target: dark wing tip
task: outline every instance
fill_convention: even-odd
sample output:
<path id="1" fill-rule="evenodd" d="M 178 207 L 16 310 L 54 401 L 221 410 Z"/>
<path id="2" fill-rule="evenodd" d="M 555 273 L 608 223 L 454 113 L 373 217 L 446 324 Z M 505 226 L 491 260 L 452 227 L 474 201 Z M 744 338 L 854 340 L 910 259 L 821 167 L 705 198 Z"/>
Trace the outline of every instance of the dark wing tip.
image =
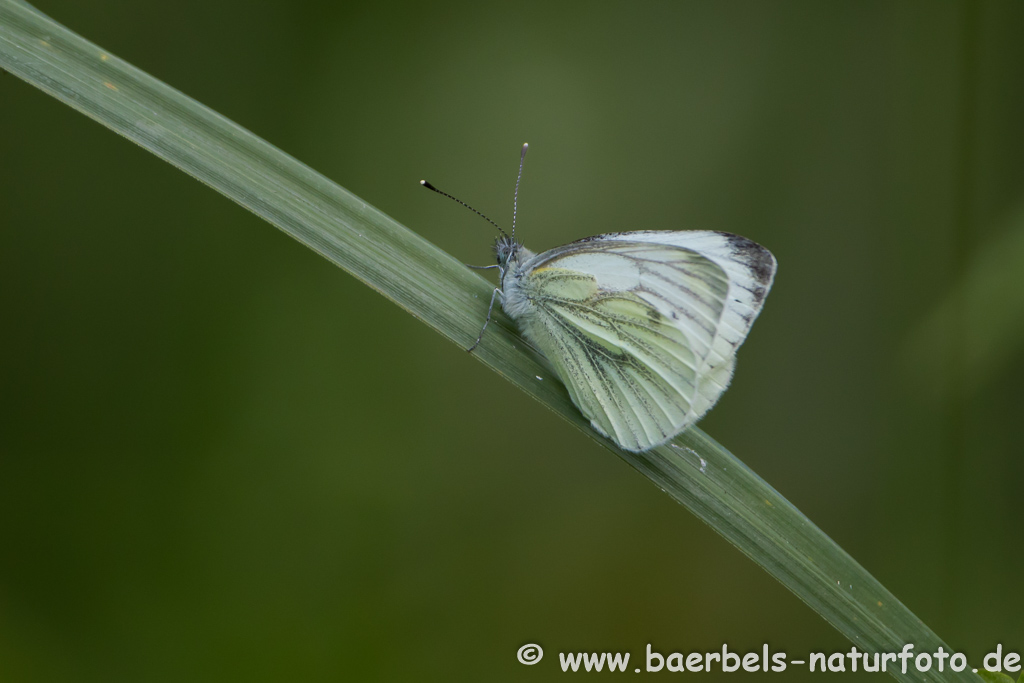
<path id="1" fill-rule="evenodd" d="M 777 262 L 773 254 L 763 246 L 745 237 L 730 233 L 720 232 L 720 234 L 727 239 L 735 259 L 749 268 L 756 281 L 763 287 L 770 287 L 774 277 L 777 266 Z"/>

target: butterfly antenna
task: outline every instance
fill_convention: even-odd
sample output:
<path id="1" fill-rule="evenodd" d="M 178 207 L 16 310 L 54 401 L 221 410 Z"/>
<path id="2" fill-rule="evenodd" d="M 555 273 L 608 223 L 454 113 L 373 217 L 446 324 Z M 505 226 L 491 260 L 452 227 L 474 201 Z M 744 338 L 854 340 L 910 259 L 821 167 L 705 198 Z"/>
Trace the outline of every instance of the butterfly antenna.
<path id="1" fill-rule="evenodd" d="M 491 219 L 479 211 L 462 201 L 453 196 L 438 189 L 426 180 L 421 180 L 420 184 L 424 187 L 432 191 L 448 198 L 452 200 L 477 214 L 496 227 L 502 235 L 508 237 L 507 233 Z"/>
<path id="2" fill-rule="evenodd" d="M 528 143 L 524 143 L 521 153 L 520 165 L 516 183 L 514 196 L 513 217 L 511 234 L 514 240 L 517 208 L 518 191 L 523 170 L 525 158 L 528 148 Z"/>

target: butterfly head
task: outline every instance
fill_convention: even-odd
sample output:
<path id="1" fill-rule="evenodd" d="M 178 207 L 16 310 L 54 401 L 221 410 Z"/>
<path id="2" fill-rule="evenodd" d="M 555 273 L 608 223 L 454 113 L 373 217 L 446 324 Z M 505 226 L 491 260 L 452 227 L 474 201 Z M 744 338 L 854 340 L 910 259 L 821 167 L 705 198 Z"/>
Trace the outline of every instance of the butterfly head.
<path id="1" fill-rule="evenodd" d="M 503 272 L 511 264 L 517 264 L 521 261 L 522 244 L 511 237 L 503 234 L 496 239 L 494 248 L 498 265 Z"/>

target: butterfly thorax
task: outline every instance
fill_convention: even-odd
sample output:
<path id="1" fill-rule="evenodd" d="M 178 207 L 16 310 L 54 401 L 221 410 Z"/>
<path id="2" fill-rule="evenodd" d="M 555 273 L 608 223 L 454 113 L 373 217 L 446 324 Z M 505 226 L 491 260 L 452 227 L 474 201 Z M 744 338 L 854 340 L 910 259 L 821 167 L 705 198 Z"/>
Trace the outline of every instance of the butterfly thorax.
<path id="1" fill-rule="evenodd" d="M 511 317 L 518 318 L 524 313 L 529 306 L 529 302 L 520 286 L 521 280 L 525 270 L 522 265 L 535 255 L 512 237 L 501 236 L 496 240 L 494 248 L 501 276 L 502 306 Z"/>

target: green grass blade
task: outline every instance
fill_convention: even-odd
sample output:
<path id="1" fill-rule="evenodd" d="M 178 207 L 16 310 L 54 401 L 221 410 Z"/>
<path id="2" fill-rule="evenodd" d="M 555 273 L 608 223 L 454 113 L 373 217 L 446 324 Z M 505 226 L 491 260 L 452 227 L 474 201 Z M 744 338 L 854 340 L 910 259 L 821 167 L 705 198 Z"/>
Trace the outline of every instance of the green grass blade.
<path id="1" fill-rule="evenodd" d="M 19 0 L 0 0 L 0 66 L 145 148 L 252 211 L 366 283 L 458 345 L 467 348 L 476 337 L 486 313 L 492 286 L 453 258 L 323 176 L 211 110 L 72 33 Z M 797 595 L 864 652 L 895 652 L 912 642 L 918 651 L 934 651 L 942 642 L 897 599 L 782 496 L 724 448 L 698 429 L 691 429 L 674 443 L 643 454 L 627 454 L 593 432 L 572 404 L 545 361 L 530 350 L 507 317 L 499 312 L 474 356 L 578 428 L 605 445 L 698 516 Z M 958 674 L 947 669 L 944 673 L 891 672 L 899 679 L 933 681 L 980 680 L 968 670 Z"/>

